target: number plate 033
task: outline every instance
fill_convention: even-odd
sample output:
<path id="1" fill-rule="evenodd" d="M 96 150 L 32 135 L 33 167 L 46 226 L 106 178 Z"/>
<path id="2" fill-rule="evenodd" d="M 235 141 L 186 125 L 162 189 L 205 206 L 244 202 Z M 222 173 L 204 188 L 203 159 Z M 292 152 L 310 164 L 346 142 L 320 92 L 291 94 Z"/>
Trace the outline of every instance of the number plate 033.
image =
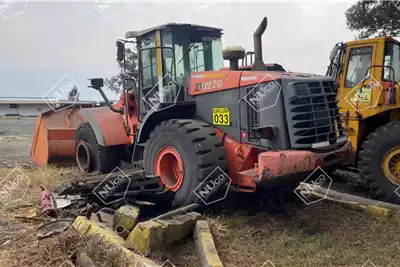
<path id="1" fill-rule="evenodd" d="M 215 125 L 219 125 L 230 126 L 231 122 L 230 121 L 230 109 L 228 108 L 213 108 L 212 111 L 212 116 L 213 124 Z"/>

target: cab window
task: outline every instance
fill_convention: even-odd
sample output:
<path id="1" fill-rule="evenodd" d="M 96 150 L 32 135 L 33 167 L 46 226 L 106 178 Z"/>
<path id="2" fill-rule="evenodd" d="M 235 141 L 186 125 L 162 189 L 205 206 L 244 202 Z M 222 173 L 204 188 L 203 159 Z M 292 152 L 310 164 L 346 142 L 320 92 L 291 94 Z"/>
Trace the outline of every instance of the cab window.
<path id="1" fill-rule="evenodd" d="M 144 38 L 140 43 L 140 63 L 142 67 L 141 75 L 140 80 L 142 88 L 150 87 L 157 83 L 158 78 L 157 73 L 156 50 L 155 48 L 156 44 L 155 34 L 153 34 L 148 37 Z"/>
<path id="2" fill-rule="evenodd" d="M 190 59 L 190 72 L 211 71 L 218 70 L 223 67 L 222 46 L 220 38 L 204 38 L 203 42 L 192 43 L 193 48 L 191 50 L 189 55 Z"/>
<path id="3" fill-rule="evenodd" d="M 384 68 L 384 80 L 392 81 L 395 78 L 396 82 L 400 82 L 400 45 L 394 43 L 386 42 L 385 47 L 384 66 L 388 66 L 392 68 Z M 394 78 L 393 75 L 395 76 Z M 393 72 L 394 69 L 394 73 Z"/>
<path id="4" fill-rule="evenodd" d="M 371 65 L 372 54 L 373 48 L 371 47 L 364 47 L 362 48 L 354 48 L 350 50 L 350 56 L 348 64 L 345 87 L 348 88 L 354 87 L 358 84 L 366 77 L 368 69 Z"/>
<path id="5" fill-rule="evenodd" d="M 223 67 L 222 46 L 220 38 L 207 38 L 203 37 L 204 40 L 191 41 L 189 36 L 175 34 L 173 40 L 176 59 L 176 71 L 177 81 L 183 81 L 185 77 L 189 77 L 191 73 L 196 72 L 218 70 Z"/>

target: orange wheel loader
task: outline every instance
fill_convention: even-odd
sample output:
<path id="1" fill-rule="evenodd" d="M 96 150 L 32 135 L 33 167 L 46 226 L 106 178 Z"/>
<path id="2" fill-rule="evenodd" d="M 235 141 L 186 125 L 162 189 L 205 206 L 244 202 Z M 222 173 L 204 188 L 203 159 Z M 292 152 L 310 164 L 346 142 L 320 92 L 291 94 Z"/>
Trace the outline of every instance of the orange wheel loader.
<path id="1" fill-rule="evenodd" d="M 337 87 L 334 80 L 329 77 L 285 72 L 282 67 L 273 68 L 263 63 L 261 38 L 267 27 L 267 18 L 264 18 L 254 33 L 254 48 L 251 65 L 239 66 L 239 59 L 243 62 L 246 54 L 243 48 L 234 47 L 223 51 L 221 43 L 222 30 L 217 28 L 188 24 L 171 23 L 140 31 L 127 32 L 124 40 L 117 41 L 117 60 L 124 61 L 125 43 L 136 43 L 139 61 L 137 86 L 125 86 L 121 99 L 117 104 L 111 105 L 102 90 L 104 82 L 101 78 L 92 79 L 90 86 L 100 92 L 107 103 L 107 107 L 80 109 L 81 122 L 76 130 L 74 146 L 75 156 L 79 169 L 83 172 L 111 172 L 124 159 L 144 168 L 148 174 L 158 175 L 166 189 L 174 192 L 174 204 L 179 207 L 200 199 L 211 204 L 214 198 L 207 198 L 222 183 L 228 184 L 243 192 L 254 192 L 258 186 L 267 186 L 295 180 L 303 180 L 317 167 L 329 169 L 348 162 L 350 155 L 351 145 L 344 133 L 336 101 Z M 230 68 L 223 67 L 223 59 L 230 61 Z M 125 84 L 136 84 L 136 79 L 126 79 Z"/>

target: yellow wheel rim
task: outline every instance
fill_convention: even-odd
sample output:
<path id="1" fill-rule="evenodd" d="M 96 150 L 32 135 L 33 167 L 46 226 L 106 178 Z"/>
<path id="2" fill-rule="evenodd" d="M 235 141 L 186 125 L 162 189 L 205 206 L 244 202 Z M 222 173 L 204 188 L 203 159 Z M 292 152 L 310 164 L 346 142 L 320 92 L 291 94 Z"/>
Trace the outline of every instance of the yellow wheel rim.
<path id="1" fill-rule="evenodd" d="M 396 147 L 394 148 L 393 148 L 385 154 L 385 155 L 382 162 L 382 169 L 386 178 L 392 183 L 398 185 L 400 185 L 400 147 Z"/>

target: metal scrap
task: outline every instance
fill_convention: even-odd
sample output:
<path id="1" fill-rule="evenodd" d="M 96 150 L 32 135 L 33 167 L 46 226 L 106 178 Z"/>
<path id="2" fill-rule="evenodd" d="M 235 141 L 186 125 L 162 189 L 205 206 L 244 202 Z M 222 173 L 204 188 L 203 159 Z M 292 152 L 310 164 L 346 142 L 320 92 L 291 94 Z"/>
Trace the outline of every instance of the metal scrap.
<path id="1" fill-rule="evenodd" d="M 164 200 L 165 190 L 160 184 L 160 177 L 151 175 L 145 175 L 144 170 L 132 169 L 123 171 L 123 175 L 129 178 L 125 183 L 121 183 L 112 194 L 110 198 L 116 201 L 110 201 L 110 204 L 106 203 L 99 198 L 94 190 L 108 179 L 118 178 L 121 173 L 117 172 L 109 174 L 85 175 L 78 177 L 64 185 L 54 189 L 54 193 L 42 187 L 41 196 L 41 208 L 43 214 L 50 215 L 60 218 L 67 217 L 85 216 L 90 219 L 93 213 L 105 217 L 104 208 L 106 207 L 115 210 L 121 206 L 127 204 L 141 203 L 143 205 L 153 205 L 158 198 L 160 201 Z"/>
<path id="2" fill-rule="evenodd" d="M 70 225 L 74 222 L 74 219 L 58 219 L 42 224 L 37 230 L 37 236 L 40 240 L 41 239 L 51 236 L 55 234 L 63 232 L 68 229 Z"/>

